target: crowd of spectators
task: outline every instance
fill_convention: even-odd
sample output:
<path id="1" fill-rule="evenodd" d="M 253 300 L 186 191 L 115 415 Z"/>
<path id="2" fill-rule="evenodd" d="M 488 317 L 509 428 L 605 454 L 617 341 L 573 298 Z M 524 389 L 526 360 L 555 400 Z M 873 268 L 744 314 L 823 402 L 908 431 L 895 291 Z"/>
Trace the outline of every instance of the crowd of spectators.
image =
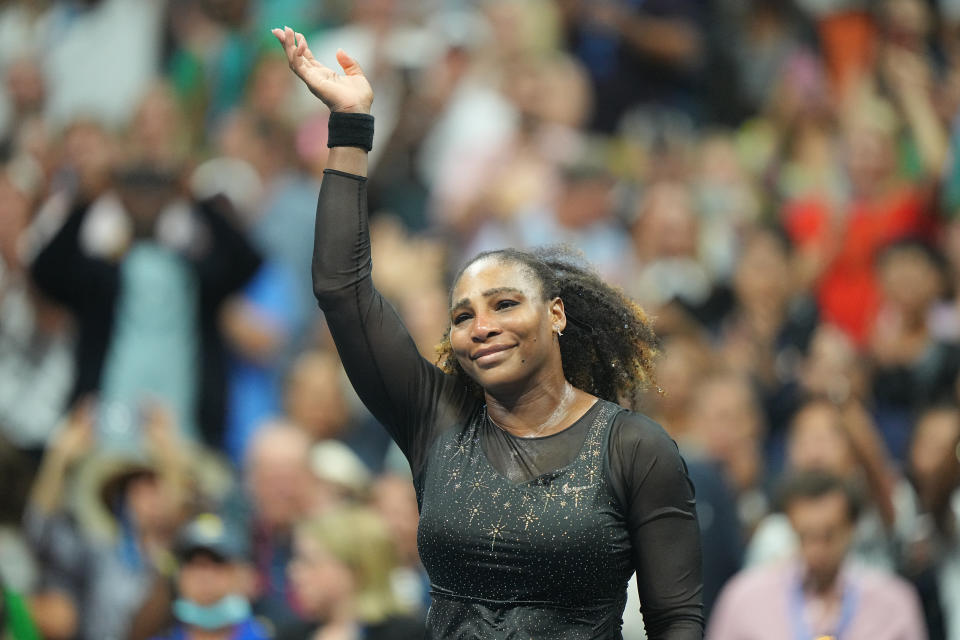
<path id="1" fill-rule="evenodd" d="M 286 24 L 305 34 L 316 57 L 332 66 L 341 47 L 362 64 L 377 94 L 369 186 L 374 279 L 400 312 L 424 357 L 432 360 L 447 325 L 448 278 L 474 253 L 496 247 L 568 243 L 646 308 L 661 338 L 656 378 L 641 404 L 678 441 L 696 488 L 704 551 L 704 596 L 709 638 L 780 638 L 772 626 L 800 620 L 811 637 L 842 627 L 853 638 L 960 639 L 960 4 L 955 0 L 113 0 L 0 0 L 0 638 L 61 640 L 418 637 L 430 592 L 416 552 L 417 507 L 406 461 L 353 395 L 315 304 L 309 276 L 316 198 L 326 158 L 326 112 L 295 79 L 268 29 Z M 624 638 L 644 637 L 634 589 L 625 617 Z"/>

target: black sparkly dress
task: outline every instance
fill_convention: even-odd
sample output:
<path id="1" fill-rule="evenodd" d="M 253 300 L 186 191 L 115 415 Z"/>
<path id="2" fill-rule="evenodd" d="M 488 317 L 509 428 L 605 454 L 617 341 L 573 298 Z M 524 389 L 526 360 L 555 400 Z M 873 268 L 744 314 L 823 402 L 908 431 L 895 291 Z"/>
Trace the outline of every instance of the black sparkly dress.
<path id="1" fill-rule="evenodd" d="M 389 432 L 411 463 L 420 511 L 418 542 L 421 558 L 431 580 L 432 602 L 426 623 L 428 640 L 620 640 L 627 581 L 635 570 L 649 640 L 695 640 L 703 637 L 699 532 L 691 484 L 676 445 L 655 422 L 606 400 L 598 400 L 585 414 L 561 432 L 540 438 L 517 438 L 493 425 L 481 400 L 420 356 L 396 312 L 373 287 L 366 215 L 366 191 L 364 178 L 327 170 L 318 205 L 313 271 L 315 291 L 345 368 L 360 398 Z"/>
<path id="2" fill-rule="evenodd" d="M 514 483 L 490 464 L 481 444 L 483 412 L 462 431 L 449 431 L 438 438 L 418 485 L 421 507 L 418 542 L 422 560 L 433 585 L 429 623 L 431 635 L 438 638 L 505 638 L 523 630 L 540 640 L 585 640 L 595 638 L 618 638 L 626 596 L 626 584 L 633 571 L 630 542 L 622 511 L 607 480 L 605 457 L 612 418 L 622 409 L 601 399 L 583 418 L 588 422 L 587 435 L 581 450 L 570 465 L 523 483 Z"/>

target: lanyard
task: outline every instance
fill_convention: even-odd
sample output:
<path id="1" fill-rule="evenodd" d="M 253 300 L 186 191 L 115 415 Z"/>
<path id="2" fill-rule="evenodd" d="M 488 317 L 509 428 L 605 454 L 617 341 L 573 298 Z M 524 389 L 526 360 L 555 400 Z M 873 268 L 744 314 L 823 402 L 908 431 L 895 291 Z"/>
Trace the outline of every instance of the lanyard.
<path id="1" fill-rule="evenodd" d="M 805 601 L 801 577 L 798 572 L 794 580 L 791 596 L 791 616 L 793 620 L 794 640 L 844 640 L 844 635 L 852 621 L 856 610 L 857 600 L 856 591 L 849 580 L 844 580 L 840 616 L 837 622 L 833 633 L 824 635 L 815 635 L 808 625 L 805 613 Z"/>

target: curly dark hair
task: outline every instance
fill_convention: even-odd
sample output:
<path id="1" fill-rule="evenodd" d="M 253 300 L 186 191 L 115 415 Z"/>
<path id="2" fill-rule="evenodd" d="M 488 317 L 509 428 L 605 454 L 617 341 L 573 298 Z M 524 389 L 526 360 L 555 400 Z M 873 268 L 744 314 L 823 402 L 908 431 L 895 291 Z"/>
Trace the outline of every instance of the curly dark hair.
<path id="1" fill-rule="evenodd" d="M 544 301 L 559 297 L 563 302 L 568 323 L 560 340 L 561 356 L 565 378 L 574 386 L 596 396 L 632 408 L 637 408 L 640 393 L 653 382 L 653 361 L 657 351 L 657 338 L 645 311 L 618 288 L 606 283 L 575 249 L 565 246 L 551 246 L 528 251 L 509 248 L 480 253 L 460 269 L 454 278 L 451 291 L 467 268 L 479 260 L 493 258 L 502 262 L 522 265 L 540 284 Z M 452 349 L 449 327 L 437 348 L 438 357 L 437 364 L 444 372 L 457 376 L 478 395 L 482 397 L 482 389 L 461 367 Z"/>

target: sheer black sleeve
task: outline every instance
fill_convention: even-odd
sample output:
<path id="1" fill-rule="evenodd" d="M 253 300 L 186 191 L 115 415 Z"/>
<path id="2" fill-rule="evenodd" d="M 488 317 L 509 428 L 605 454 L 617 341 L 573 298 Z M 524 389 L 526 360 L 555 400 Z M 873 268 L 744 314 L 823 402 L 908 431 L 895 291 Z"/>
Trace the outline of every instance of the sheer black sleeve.
<path id="1" fill-rule="evenodd" d="M 366 178 L 327 169 L 320 191 L 317 212 L 312 273 L 315 294 L 325 317 L 346 371 L 358 395 L 371 412 L 387 429 L 410 463 L 415 475 L 419 472 L 426 452 L 437 430 L 463 414 L 471 401 L 465 389 L 421 356 L 395 309 L 373 286 L 366 195 Z"/>
<path id="2" fill-rule="evenodd" d="M 615 494 L 625 509 L 637 578 L 640 603 L 648 638 L 652 640 L 700 640 L 703 636 L 702 579 L 700 533 L 695 509 L 694 490 L 676 444 L 659 425 L 641 414 L 624 411 L 618 415 L 612 427 L 610 446 L 611 479 Z"/>

